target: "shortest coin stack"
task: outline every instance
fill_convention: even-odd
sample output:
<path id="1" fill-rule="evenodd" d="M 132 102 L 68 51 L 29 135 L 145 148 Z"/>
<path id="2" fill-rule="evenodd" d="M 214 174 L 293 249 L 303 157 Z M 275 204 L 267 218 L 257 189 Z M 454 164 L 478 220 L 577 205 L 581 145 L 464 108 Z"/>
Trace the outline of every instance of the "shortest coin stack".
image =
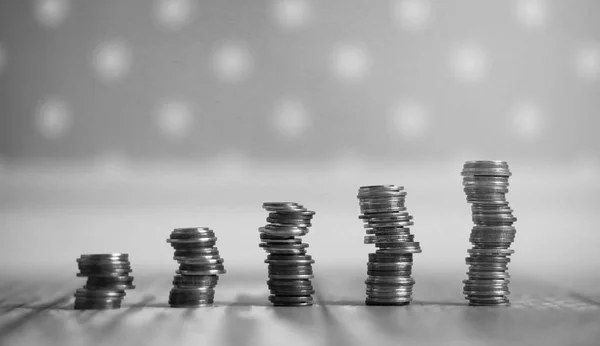
<path id="1" fill-rule="evenodd" d="M 80 272 L 76 276 L 83 277 L 87 277 L 86 285 L 82 288 L 77 290 L 75 294 L 75 303 L 74 308 L 79 310 L 90 309 L 115 309 L 121 307 L 121 303 L 125 294 L 125 289 L 132 289 L 136 287 L 133 284 L 133 277 L 128 274 L 132 272 L 128 254 L 116 254 L 87 254 L 81 255 L 77 261 Z"/>
<path id="2" fill-rule="evenodd" d="M 215 290 L 218 280 L 218 275 L 226 273 L 223 263 L 224 261 L 220 256 L 216 244 L 217 239 L 212 229 L 203 227 L 197 228 L 180 228 L 173 230 L 168 241 L 175 250 L 174 259 L 180 264 L 173 281 L 173 287 L 170 292 L 168 304 L 172 307 L 195 307 L 212 305 L 214 301 Z"/>
<path id="3" fill-rule="evenodd" d="M 265 249 L 268 255 L 265 261 L 268 265 L 268 286 L 271 293 L 269 300 L 276 306 L 309 306 L 313 304 L 314 289 L 310 279 L 314 278 L 312 265 L 315 261 L 306 252 L 307 245 L 299 237 L 308 233 L 312 218 L 315 212 L 308 210 L 298 203 L 288 202 L 265 202 L 262 207 L 269 212 L 266 226 L 259 228 L 261 242 L 259 246 Z"/>

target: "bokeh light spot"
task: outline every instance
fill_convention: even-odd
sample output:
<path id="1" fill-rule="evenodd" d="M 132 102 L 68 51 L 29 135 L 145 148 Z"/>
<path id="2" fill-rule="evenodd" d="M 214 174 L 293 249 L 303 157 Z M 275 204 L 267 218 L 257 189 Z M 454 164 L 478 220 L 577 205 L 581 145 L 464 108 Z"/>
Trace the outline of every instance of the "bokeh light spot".
<path id="1" fill-rule="evenodd" d="M 52 29 L 57 27 L 62 24 L 70 13 L 71 5 L 70 0 L 36 0 L 34 3 L 34 16 L 37 22 L 45 28 Z"/>
<path id="2" fill-rule="evenodd" d="M 72 118 L 71 111 L 69 105 L 64 101 L 54 97 L 43 100 L 36 109 L 35 123 L 37 130 L 45 137 L 49 139 L 59 138 L 65 134 L 71 126 Z"/>
<path id="3" fill-rule="evenodd" d="M 473 44 L 465 44 L 456 48 L 452 53 L 450 63 L 456 78 L 461 81 L 473 83 L 481 81 L 488 73 L 490 68 L 488 58 L 484 50 L 480 46 Z"/>
<path id="4" fill-rule="evenodd" d="M 547 1 L 543 0 L 517 0 L 515 8 L 516 14 L 517 19 L 525 26 L 530 27 L 540 27 L 546 24 L 549 16 L 549 11 Z"/>
<path id="5" fill-rule="evenodd" d="M 348 82 L 361 80 L 368 74 L 372 64 L 370 55 L 365 47 L 361 44 L 357 43 L 343 43 L 334 48 L 331 59 L 332 68 L 336 76 L 343 80 Z"/>
<path id="6" fill-rule="evenodd" d="M 417 102 L 413 101 L 402 101 L 392 109 L 391 116 L 391 126 L 406 140 L 415 140 L 423 136 L 429 128 L 429 117 L 424 106 Z"/>
<path id="7" fill-rule="evenodd" d="M 271 10 L 272 16 L 277 24 L 283 29 L 290 30 L 298 29 L 306 26 L 311 19 L 313 13 L 312 4 L 306 0 L 273 0 Z"/>
<path id="8" fill-rule="evenodd" d="M 132 51 L 128 44 L 124 41 L 119 39 L 106 42 L 98 45 L 94 51 L 92 64 L 97 76 L 101 81 L 109 83 L 116 82 L 120 80 L 126 76 L 132 67 Z"/>
<path id="9" fill-rule="evenodd" d="M 575 65 L 577 74 L 579 78 L 587 80 L 597 80 L 600 75 L 600 45 L 596 42 L 590 42 L 582 45 L 577 51 L 575 57 Z"/>
<path id="10" fill-rule="evenodd" d="M 296 138 L 301 136 L 306 130 L 310 124 L 310 117 L 307 110 L 302 101 L 292 98 L 281 100 L 275 107 L 274 114 L 274 125 L 278 133 L 288 138 Z"/>
<path id="11" fill-rule="evenodd" d="M 224 82 L 236 84 L 241 82 L 250 76 L 253 72 L 254 64 L 252 55 L 243 43 L 229 42 L 221 45 L 215 50 L 213 57 L 213 68 L 218 78 Z"/>
<path id="12" fill-rule="evenodd" d="M 530 102 L 521 102 L 514 106 L 510 116 L 512 128 L 516 134 L 525 139 L 534 139 L 540 136 L 543 132 L 545 125 L 545 118 L 542 109 L 534 103 Z"/>
<path id="13" fill-rule="evenodd" d="M 190 105 L 184 101 L 176 100 L 170 100 L 161 103 L 158 108 L 157 113 L 157 126 L 162 133 L 172 139 L 180 139 L 188 135 L 192 128 L 194 118 L 193 117 L 193 112 Z"/>
<path id="14" fill-rule="evenodd" d="M 154 19 L 157 26 L 162 29 L 170 31 L 176 31 L 182 29 L 185 25 L 189 23 L 196 12 L 195 2 L 191 0 L 155 0 L 153 10 Z"/>
<path id="15" fill-rule="evenodd" d="M 397 0 L 391 2 L 392 7 L 391 12 L 392 15 L 397 22 L 402 28 L 410 30 L 416 30 L 425 28 L 429 23 L 431 19 L 431 4 L 429 0 Z"/>

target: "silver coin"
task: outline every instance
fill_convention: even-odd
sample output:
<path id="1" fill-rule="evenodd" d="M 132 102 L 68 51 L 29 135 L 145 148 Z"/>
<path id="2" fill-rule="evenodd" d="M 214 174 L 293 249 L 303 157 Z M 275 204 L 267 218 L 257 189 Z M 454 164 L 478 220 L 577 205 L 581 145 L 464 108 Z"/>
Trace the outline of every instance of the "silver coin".
<path id="1" fill-rule="evenodd" d="M 269 278 L 272 279 L 285 279 L 294 280 L 301 279 L 312 279 L 314 278 L 314 274 L 297 274 L 283 275 L 273 274 L 269 274 Z"/>
<path id="2" fill-rule="evenodd" d="M 494 248 L 475 248 L 473 249 L 469 249 L 467 250 L 469 254 L 476 255 L 493 255 L 497 254 L 504 255 L 510 255 L 514 254 L 514 250 L 510 249 Z"/>
<path id="3" fill-rule="evenodd" d="M 76 290 L 75 295 L 77 297 L 82 296 L 80 297 L 92 298 L 90 297 L 112 298 L 117 298 L 123 297 L 125 296 L 125 292 L 121 291 L 105 290 L 92 290 L 81 288 L 80 288 Z"/>
<path id="4" fill-rule="evenodd" d="M 181 270 L 177 270 L 176 272 L 177 274 L 186 275 L 200 275 L 198 276 L 206 275 L 210 275 L 225 274 L 227 270 L 223 269 L 213 269 L 209 270 L 199 271 Z"/>
<path id="5" fill-rule="evenodd" d="M 268 259 L 264 260 L 265 263 L 283 266 L 285 265 L 290 266 L 302 265 L 315 263 L 315 260 L 311 259 L 307 259 L 301 260 L 302 259 L 290 260 L 279 260 Z M 296 256 L 299 257 L 307 257 L 305 256 Z M 306 256 L 309 257 L 311 256 Z"/>
<path id="6" fill-rule="evenodd" d="M 467 274 L 470 279 L 483 279 L 487 278 L 491 279 L 495 279 L 510 278 L 510 275 L 506 272 L 479 272 L 469 271 Z"/>

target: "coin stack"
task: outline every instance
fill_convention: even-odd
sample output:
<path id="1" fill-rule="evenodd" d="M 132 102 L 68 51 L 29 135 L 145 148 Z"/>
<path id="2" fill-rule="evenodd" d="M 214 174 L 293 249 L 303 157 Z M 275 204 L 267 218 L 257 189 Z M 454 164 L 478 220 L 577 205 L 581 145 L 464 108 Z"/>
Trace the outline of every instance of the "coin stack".
<path id="1" fill-rule="evenodd" d="M 268 299 L 276 306 L 309 306 L 313 304 L 313 298 L 314 290 L 310 279 L 314 278 L 312 265 L 315 261 L 306 253 L 306 249 L 309 245 L 303 242 L 299 237 L 308 233 L 312 218 L 315 212 L 308 210 L 300 204 L 291 202 L 265 202 L 262 207 L 269 212 L 266 226 L 259 228 L 261 242 L 259 246 L 265 249 L 268 254 L 265 261 L 268 265 L 268 279 L 267 283 L 271 294 Z"/>
<path id="2" fill-rule="evenodd" d="M 125 289 L 132 289 L 136 287 L 133 284 L 133 277 L 128 274 L 132 272 L 128 254 L 116 254 L 83 254 L 77 260 L 79 270 L 78 277 L 87 277 L 87 281 L 84 287 L 76 290 L 74 309 L 80 310 L 91 309 L 116 309 L 121 307 L 121 303 L 125 295 Z"/>
<path id="3" fill-rule="evenodd" d="M 167 240 L 175 250 L 174 259 L 180 264 L 173 281 L 173 287 L 170 292 L 168 304 L 172 307 L 195 307 L 212 305 L 214 301 L 215 290 L 218 280 L 218 275 L 226 273 L 223 263 L 224 261 L 220 256 L 216 244 L 217 238 L 211 228 L 199 227 L 201 228 L 182 228 L 174 229 Z"/>
<path id="4" fill-rule="evenodd" d="M 472 219 L 475 225 L 471 230 L 470 241 L 474 246 L 468 250 L 469 255 L 466 259 L 466 264 L 469 265 L 468 279 L 464 281 L 464 293 L 470 305 L 508 305 L 510 292 L 508 286 L 510 277 L 507 266 L 510 261 L 509 256 L 515 252 L 509 248 L 515 237 L 516 230 L 513 224 L 517 219 L 513 215 L 506 198 L 508 190 L 508 180 L 511 173 L 507 163 L 503 161 L 467 161 L 464 165 L 462 173 L 464 190 L 467 196 L 467 201 L 472 204 Z"/>
<path id="5" fill-rule="evenodd" d="M 420 244 L 414 241 L 414 236 L 410 232 L 409 226 L 413 225 L 412 217 L 407 211 L 405 204 L 406 193 L 402 186 L 392 185 L 360 186 L 358 196 L 361 213 L 363 213 L 358 217 L 364 221 L 367 235 L 364 240 L 365 244 L 375 244 L 377 251 L 369 254 L 367 266 L 366 295 L 366 305 L 408 305 L 412 299 L 412 289 L 415 282 L 411 275 L 411 271 L 413 260 L 413 254 L 421 252 Z"/>

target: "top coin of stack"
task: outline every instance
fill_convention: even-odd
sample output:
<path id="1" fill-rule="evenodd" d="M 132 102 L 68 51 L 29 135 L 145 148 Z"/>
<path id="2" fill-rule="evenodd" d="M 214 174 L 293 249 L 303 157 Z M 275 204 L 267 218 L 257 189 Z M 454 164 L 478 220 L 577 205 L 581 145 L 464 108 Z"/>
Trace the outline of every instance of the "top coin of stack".
<path id="1" fill-rule="evenodd" d="M 367 292 L 366 305 L 408 305 L 412 299 L 412 289 L 415 282 L 411 276 L 413 259 L 413 254 L 421 252 L 420 244 L 414 241 L 414 236 L 410 232 L 409 226 L 413 225 L 412 217 L 408 212 L 405 206 L 406 193 L 402 186 L 392 185 L 360 186 L 358 196 L 361 213 L 363 213 L 358 217 L 364 221 L 367 235 L 364 240 L 365 244 L 374 244 L 377 248 L 376 252 L 369 255 L 366 285 L 367 285 Z"/>
<path id="2" fill-rule="evenodd" d="M 80 272 L 76 276 L 83 277 L 87 277 L 86 285 L 82 288 L 77 290 L 75 294 L 75 309 L 111 309 L 120 308 L 122 300 L 125 295 L 125 289 L 132 289 L 136 287 L 133 284 L 133 277 L 128 275 L 132 271 L 131 266 L 129 261 L 128 254 L 87 254 L 81 255 L 77 261 Z"/>
<path id="3" fill-rule="evenodd" d="M 309 306 L 313 304 L 314 289 L 310 280 L 314 277 L 312 265 L 315 261 L 306 252 L 307 244 L 297 237 L 308 233 L 312 218 L 315 212 L 308 210 L 298 203 L 290 202 L 264 202 L 263 207 L 269 214 L 266 226 L 259 228 L 261 242 L 259 246 L 265 249 L 268 255 L 265 261 L 268 265 L 268 273 L 269 279 L 267 283 L 271 293 L 269 300 L 276 306 Z"/>
<path id="4" fill-rule="evenodd" d="M 217 238 L 212 229 L 204 227 L 196 228 L 182 228 L 174 229 L 167 240 L 175 250 L 174 259 L 180 264 L 173 281 L 174 287 L 170 290 L 169 303 L 171 307 L 194 307 L 211 305 L 214 301 L 215 290 L 218 280 L 218 275 L 226 273 L 222 259 L 216 246 Z"/>
<path id="5" fill-rule="evenodd" d="M 462 173 L 464 190 L 467 196 L 467 201 L 472 204 L 472 218 L 475 225 L 471 231 L 470 242 L 474 245 L 472 249 L 468 250 L 470 256 L 466 258 L 466 262 L 469 266 L 468 279 L 463 281 L 465 285 L 464 292 L 471 305 L 508 305 L 510 292 L 508 286 L 510 277 L 507 266 L 510 261 L 509 257 L 514 251 L 509 248 L 515 237 L 516 230 L 513 224 L 516 220 L 506 198 L 509 183 L 508 179 L 511 175 L 508 164 L 503 161 L 467 161 L 464 165 Z"/>

